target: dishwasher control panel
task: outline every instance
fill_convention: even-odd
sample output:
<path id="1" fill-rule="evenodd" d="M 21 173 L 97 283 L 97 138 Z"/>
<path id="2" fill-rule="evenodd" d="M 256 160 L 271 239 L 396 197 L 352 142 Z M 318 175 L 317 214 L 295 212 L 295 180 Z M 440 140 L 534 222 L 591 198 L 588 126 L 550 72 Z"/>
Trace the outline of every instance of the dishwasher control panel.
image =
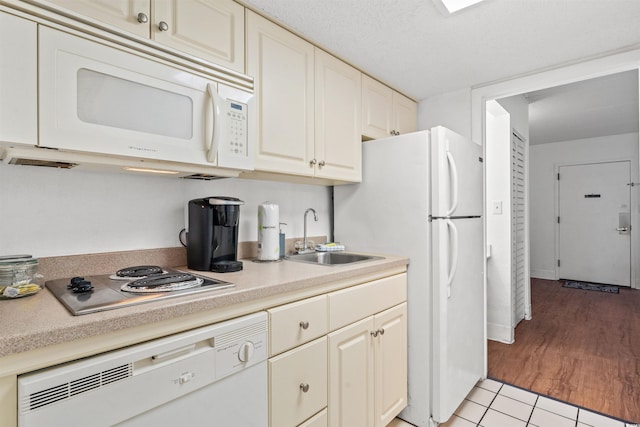
<path id="1" fill-rule="evenodd" d="M 214 345 L 216 356 L 216 379 L 221 378 L 247 367 L 252 366 L 267 359 L 268 354 L 267 349 L 267 341 L 268 337 L 267 328 L 267 318 L 266 313 L 257 313 L 265 315 L 254 319 L 244 325 L 235 324 L 232 330 L 214 335 Z"/>

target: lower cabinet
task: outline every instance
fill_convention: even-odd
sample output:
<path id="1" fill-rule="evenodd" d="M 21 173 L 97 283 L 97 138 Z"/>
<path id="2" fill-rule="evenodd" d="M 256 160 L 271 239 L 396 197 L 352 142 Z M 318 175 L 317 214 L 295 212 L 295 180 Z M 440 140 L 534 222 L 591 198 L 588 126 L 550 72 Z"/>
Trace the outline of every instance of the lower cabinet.
<path id="1" fill-rule="evenodd" d="M 407 339 L 406 302 L 392 308 L 342 328 L 328 335 L 329 359 L 329 395 L 328 402 L 329 426 L 356 427 L 386 426 L 406 405 L 407 395 Z"/>
<path id="2" fill-rule="evenodd" d="M 270 423 L 272 427 L 296 426 L 308 419 L 327 406 L 327 340 L 325 336 L 321 338 L 272 358 L 268 361 L 269 371 Z"/>
<path id="3" fill-rule="evenodd" d="M 295 302 L 268 310 L 270 319 L 269 399 L 270 427 L 317 427 L 321 426 L 350 427 L 385 427 L 407 404 L 407 333 L 406 274 L 403 273 Z"/>

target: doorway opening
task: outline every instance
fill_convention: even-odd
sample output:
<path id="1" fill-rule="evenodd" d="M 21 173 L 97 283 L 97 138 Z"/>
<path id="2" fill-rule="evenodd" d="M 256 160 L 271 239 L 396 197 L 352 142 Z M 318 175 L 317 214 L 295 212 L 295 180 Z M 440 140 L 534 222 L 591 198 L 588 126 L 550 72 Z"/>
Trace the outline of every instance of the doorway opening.
<path id="1" fill-rule="evenodd" d="M 489 128 L 492 101 L 507 101 L 526 105 L 526 126 L 522 126 L 523 118 L 518 109 L 507 105 L 505 109 L 511 117 L 505 127 L 510 134 L 513 129 L 523 134 L 529 143 L 527 180 L 530 184 L 527 191 L 529 198 L 526 241 L 530 271 L 525 280 L 535 286 L 552 283 L 568 273 L 561 267 L 568 252 L 591 245 L 569 236 L 560 241 L 560 233 L 570 229 L 562 227 L 562 211 L 567 212 L 568 206 L 562 206 L 564 200 L 558 197 L 561 190 L 557 180 L 557 173 L 569 172 L 569 167 L 582 164 L 596 164 L 621 163 L 628 166 L 627 179 L 622 185 L 628 196 L 628 202 L 616 201 L 615 223 L 611 231 L 614 238 L 625 232 L 623 223 L 627 218 L 632 232 L 628 235 L 629 255 L 619 255 L 629 260 L 628 271 L 621 274 L 629 277 L 627 286 L 640 289 L 638 240 L 635 236 L 640 214 L 640 200 L 634 181 L 638 181 L 638 115 L 638 72 L 636 63 L 625 65 L 626 69 L 620 71 L 620 64 L 590 72 L 599 78 L 585 80 L 585 69 L 562 75 L 566 84 L 554 86 L 561 71 L 556 71 L 476 90 L 473 94 L 474 137 L 483 140 L 485 145 L 487 166 L 492 162 Z M 570 361 L 563 357 L 562 345 L 552 351 L 558 358 L 549 360 L 547 350 L 534 354 L 521 351 L 520 355 L 535 365 L 516 362 L 519 377 L 529 379 L 520 385 L 506 378 L 496 378 L 547 395 L 551 389 L 535 389 L 533 377 L 540 376 L 542 365 L 560 363 L 553 372 L 557 374 L 556 383 L 563 383 L 563 368 L 582 369 L 577 375 L 584 377 L 606 365 L 590 342 L 601 339 L 578 330 L 581 322 L 572 322 L 571 327 L 559 324 L 557 333 L 572 333 L 584 337 L 584 354 L 597 364 L 590 365 L 581 360 Z M 510 343 L 508 334 L 493 336 L 489 317 L 496 308 L 492 295 L 500 281 L 491 276 L 491 267 L 487 265 L 487 330 L 489 339 Z M 492 244 L 489 226 L 495 201 L 490 196 L 491 176 L 487 171 L 487 244 Z M 591 202 L 603 201 L 604 190 L 591 190 L 580 189 L 582 201 Z M 615 262 L 605 261 L 602 252 L 608 245 L 604 244 L 594 255 L 601 264 L 598 270 L 606 270 L 601 265 L 610 266 L 619 273 L 627 267 L 618 268 Z M 514 204 L 510 208 L 512 226 L 508 242 L 514 248 L 518 238 L 514 230 Z M 505 345 L 489 342 L 489 376 L 496 356 L 495 347 Z M 620 105 L 619 89 L 610 86 L 622 82 L 632 83 L 621 87 L 626 100 L 633 100 L 627 105 Z M 555 112 L 546 118 L 546 127 L 542 125 L 540 108 L 552 110 L 555 105 Z M 575 398 L 585 393 L 598 393 L 597 388 L 589 391 L 576 387 L 573 391 Z M 546 314 L 536 310 L 534 298 L 532 310 L 533 321 Z M 619 352 L 633 352 L 628 342 L 617 346 Z M 513 336 L 515 343 L 504 348 L 519 346 L 520 337 L 514 326 Z M 609 177 L 610 171 L 591 171 L 596 177 L 594 184 L 602 174 Z M 509 265 L 503 263 L 502 268 L 510 268 L 512 281 L 515 267 L 512 259 Z M 604 111 L 593 108 L 593 101 L 603 101 Z M 609 277 L 599 278 L 592 274 L 592 281 L 616 281 Z M 576 122 L 580 109 L 593 111 L 583 112 L 583 122 Z M 556 396 L 571 403 L 582 404 L 564 396 Z M 513 313 L 516 309 L 516 302 L 505 309 Z M 584 207 L 575 207 L 578 219 Z M 573 250 L 566 246 L 566 240 L 573 241 Z M 499 248 L 492 247 L 490 251 L 492 256 Z M 599 396 L 594 398 L 607 401 L 607 396 Z M 604 120 L 605 115 L 609 115 L 610 121 Z M 590 133 L 595 129 L 602 133 Z M 564 384 L 566 388 L 576 384 Z M 561 224 L 556 223 L 560 215 Z"/>

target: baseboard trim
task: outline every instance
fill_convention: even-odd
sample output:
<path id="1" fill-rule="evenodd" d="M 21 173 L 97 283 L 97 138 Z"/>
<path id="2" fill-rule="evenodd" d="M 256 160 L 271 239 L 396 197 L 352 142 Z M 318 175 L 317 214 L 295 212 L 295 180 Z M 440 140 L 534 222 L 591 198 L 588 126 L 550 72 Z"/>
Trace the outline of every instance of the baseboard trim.
<path id="1" fill-rule="evenodd" d="M 512 344 L 514 341 L 513 332 L 513 328 L 493 323 L 487 323 L 487 339 L 500 342 L 507 344 Z"/>
<path id="2" fill-rule="evenodd" d="M 531 278 L 535 278 L 549 280 L 556 280 L 555 274 L 555 270 L 542 270 L 532 269 L 531 268 L 530 273 Z"/>

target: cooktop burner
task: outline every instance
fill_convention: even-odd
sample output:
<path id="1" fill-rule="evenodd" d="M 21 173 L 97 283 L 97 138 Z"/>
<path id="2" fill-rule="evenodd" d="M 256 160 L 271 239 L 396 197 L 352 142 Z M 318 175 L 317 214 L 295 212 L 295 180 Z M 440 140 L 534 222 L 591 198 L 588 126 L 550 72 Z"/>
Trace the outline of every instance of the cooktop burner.
<path id="1" fill-rule="evenodd" d="M 122 291 L 137 293 L 164 292 L 170 292 L 178 290 L 188 289 L 201 286 L 204 281 L 202 278 L 194 276 L 190 274 L 181 272 L 179 273 L 173 273 L 155 274 L 126 283 L 120 287 Z"/>
<path id="2" fill-rule="evenodd" d="M 173 269 L 164 269 L 153 266 L 140 266 L 120 270 L 114 275 L 100 275 L 47 281 L 46 286 L 63 305 L 74 315 L 81 315 L 135 305 L 158 300 L 234 287 L 234 284 Z"/>

